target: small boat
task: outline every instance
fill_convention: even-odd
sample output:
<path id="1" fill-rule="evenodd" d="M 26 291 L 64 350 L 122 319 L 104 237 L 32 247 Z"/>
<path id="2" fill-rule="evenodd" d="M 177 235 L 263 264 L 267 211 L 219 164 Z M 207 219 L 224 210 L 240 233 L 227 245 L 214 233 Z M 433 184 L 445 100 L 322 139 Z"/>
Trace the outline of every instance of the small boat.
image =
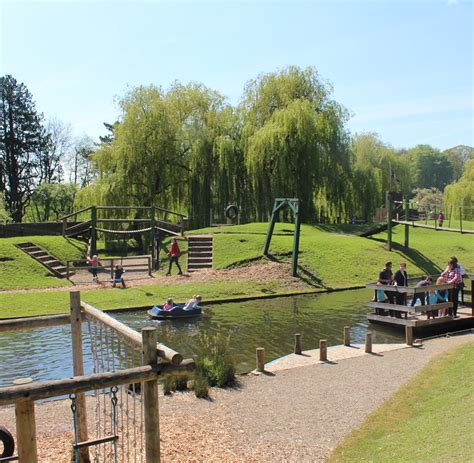
<path id="1" fill-rule="evenodd" d="M 196 317 L 202 314 L 202 310 L 201 307 L 197 306 L 193 309 L 189 310 L 184 310 L 185 305 L 181 304 L 182 305 L 175 305 L 172 309 L 168 310 L 163 310 L 161 305 L 157 305 L 153 307 L 147 312 L 150 318 L 155 319 L 161 320 L 168 319 L 174 319 L 189 318 Z"/>

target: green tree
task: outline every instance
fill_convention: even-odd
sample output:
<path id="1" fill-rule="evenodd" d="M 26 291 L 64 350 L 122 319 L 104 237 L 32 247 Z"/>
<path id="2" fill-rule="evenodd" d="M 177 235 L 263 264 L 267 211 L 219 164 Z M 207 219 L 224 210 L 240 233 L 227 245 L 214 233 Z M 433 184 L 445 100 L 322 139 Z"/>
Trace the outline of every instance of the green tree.
<path id="1" fill-rule="evenodd" d="M 443 193 L 435 188 L 425 188 L 421 189 L 416 189 L 412 192 L 414 196 L 412 200 L 418 210 L 430 214 L 436 211 L 442 209 L 443 205 Z"/>
<path id="2" fill-rule="evenodd" d="M 52 221 L 58 221 L 62 216 L 72 212 L 75 198 L 79 187 L 74 184 L 45 183 L 38 186 L 35 190 L 31 198 L 30 208 L 33 210 L 33 220 L 43 222 Z"/>
<path id="3" fill-rule="evenodd" d="M 453 168 L 453 180 L 457 181 L 462 175 L 466 164 L 469 160 L 474 159 L 474 148 L 464 145 L 458 145 L 458 146 L 448 149 L 442 152 L 449 158 Z"/>
<path id="4" fill-rule="evenodd" d="M 444 197 L 445 203 L 449 205 L 462 207 L 462 214 L 464 219 L 470 220 L 474 220 L 474 159 L 467 162 L 462 177 L 456 182 L 447 186 L 444 192 Z M 454 212 L 455 216 L 459 217 L 459 208 L 454 207 Z"/>
<path id="5" fill-rule="evenodd" d="M 417 145 L 416 147 L 409 150 L 407 154 L 410 160 L 410 166 L 413 177 L 413 188 L 434 188 L 443 191 L 446 185 L 452 182 L 453 178 L 453 167 L 447 156 L 443 154 L 438 150 L 428 145 Z"/>
<path id="6" fill-rule="evenodd" d="M 301 201 L 302 220 L 311 221 L 317 220 L 316 208 L 319 193 L 324 193 L 329 214 L 341 216 L 347 212 L 347 193 L 343 185 L 350 177 L 350 159 L 348 134 L 344 126 L 348 116 L 347 111 L 330 97 L 332 89 L 319 78 L 316 70 L 312 68 L 302 69 L 293 66 L 276 73 L 264 74 L 247 84 L 240 108 L 243 120 L 243 145 L 256 213 L 259 219 L 268 218 L 275 197 L 298 197 Z"/>
<path id="7" fill-rule="evenodd" d="M 28 202 L 35 186 L 39 179 L 40 157 L 47 152 L 47 147 L 50 138 L 43 127 L 43 116 L 37 113 L 31 94 L 23 83 L 18 83 L 10 74 L 0 78 L 0 90 L 1 94 L 0 107 L 0 190 L 5 192 L 5 201 L 8 212 L 15 222 L 21 222 Z"/>

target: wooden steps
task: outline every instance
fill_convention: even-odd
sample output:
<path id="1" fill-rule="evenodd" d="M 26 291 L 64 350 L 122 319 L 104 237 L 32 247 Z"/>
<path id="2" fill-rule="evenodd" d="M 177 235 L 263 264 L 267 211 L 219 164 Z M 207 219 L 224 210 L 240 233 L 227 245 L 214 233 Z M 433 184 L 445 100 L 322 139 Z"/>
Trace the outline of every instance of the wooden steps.
<path id="1" fill-rule="evenodd" d="M 59 260 L 38 246 L 31 242 L 25 242 L 21 243 L 17 243 L 16 246 L 45 267 L 58 278 L 67 278 L 67 269 L 65 265 Z"/>
<path id="2" fill-rule="evenodd" d="M 208 269 L 212 269 L 213 257 L 213 239 L 212 235 L 197 235 L 188 237 L 188 250 L 187 271 L 190 272 L 208 268 Z"/>

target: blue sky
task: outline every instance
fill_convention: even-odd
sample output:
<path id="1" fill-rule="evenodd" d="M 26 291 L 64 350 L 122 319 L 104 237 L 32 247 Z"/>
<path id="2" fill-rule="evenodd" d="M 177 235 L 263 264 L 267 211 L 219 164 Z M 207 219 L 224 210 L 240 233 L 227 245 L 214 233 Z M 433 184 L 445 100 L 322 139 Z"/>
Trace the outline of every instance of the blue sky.
<path id="1" fill-rule="evenodd" d="M 330 81 L 334 88 L 334 98 L 348 108 L 353 114 L 348 126 L 352 132 L 377 132 L 383 141 L 399 148 L 427 143 L 442 149 L 461 144 L 474 145 L 473 44 L 473 2 L 457 0 L 367 1 L 209 1 L 205 2 L 119 1 L 39 1 L 1 0 L 1 75 L 10 74 L 27 85 L 34 97 L 39 111 L 73 125 L 75 135 L 87 134 L 94 137 L 104 133 L 102 121 L 113 122 L 119 114 L 116 101 L 130 87 L 151 83 L 166 87 L 176 79 L 182 82 L 199 81 L 227 96 L 231 104 L 237 104 L 247 81 L 262 73 L 274 71 L 288 65 L 315 66 L 323 79 Z"/>

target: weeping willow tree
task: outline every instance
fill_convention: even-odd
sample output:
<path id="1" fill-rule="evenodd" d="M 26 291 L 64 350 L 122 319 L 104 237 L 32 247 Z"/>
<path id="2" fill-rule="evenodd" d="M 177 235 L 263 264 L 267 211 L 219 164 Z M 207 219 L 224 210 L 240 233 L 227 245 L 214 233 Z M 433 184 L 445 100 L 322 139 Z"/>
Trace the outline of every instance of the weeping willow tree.
<path id="1" fill-rule="evenodd" d="M 352 198 L 351 207 L 354 216 L 370 221 L 377 207 L 385 205 L 385 195 L 387 191 L 399 191 L 406 194 L 410 192 L 412 182 L 408 162 L 405 156 L 399 154 L 392 148 L 384 143 L 373 133 L 367 133 L 354 136 L 351 147 L 354 156 L 353 167 Z"/>
<path id="2" fill-rule="evenodd" d="M 342 178 L 350 176 L 348 136 L 343 124 L 347 117 L 346 111 L 334 101 L 329 99 L 332 89 L 321 81 L 315 69 L 309 68 L 303 70 L 296 67 L 289 67 L 280 72 L 263 75 L 247 84 L 240 109 L 243 119 L 242 143 L 245 153 L 245 159 L 252 190 L 253 206 L 258 220 L 265 220 L 271 211 L 274 197 L 298 197 L 301 201 L 302 220 L 315 221 L 318 193 L 324 191 L 326 200 L 330 207 L 337 209 L 342 206 L 346 193 L 340 185 Z"/>
<path id="3" fill-rule="evenodd" d="M 444 199 L 445 205 L 452 206 L 460 206 L 462 209 L 462 218 L 468 220 L 474 220 L 474 159 L 469 161 L 465 164 L 464 171 L 461 177 L 458 181 L 447 186 L 444 192 Z M 454 217 L 459 218 L 460 211 L 458 207 L 453 207 Z"/>

